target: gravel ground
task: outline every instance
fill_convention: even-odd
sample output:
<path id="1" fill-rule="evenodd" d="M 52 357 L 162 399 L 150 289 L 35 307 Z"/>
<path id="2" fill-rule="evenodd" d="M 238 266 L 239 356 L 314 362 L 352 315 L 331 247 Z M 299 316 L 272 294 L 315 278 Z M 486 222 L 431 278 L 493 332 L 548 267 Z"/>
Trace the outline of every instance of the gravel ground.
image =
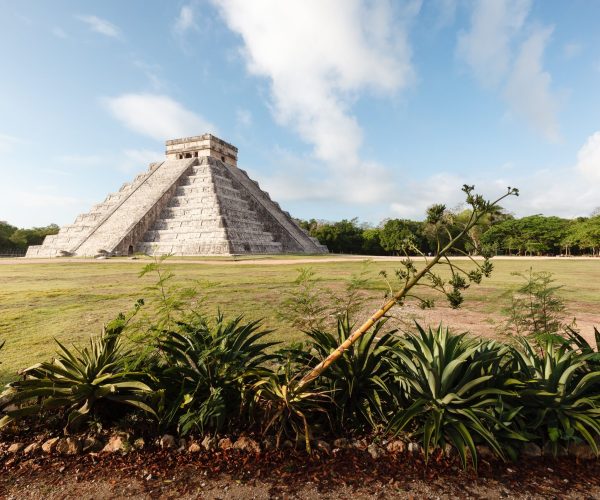
<path id="1" fill-rule="evenodd" d="M 600 498 L 600 461 L 578 461 L 572 458 L 550 459 L 533 459 L 516 464 L 482 461 L 477 474 L 473 470 L 463 471 L 454 460 L 438 457 L 425 466 L 422 457 L 408 454 L 388 455 L 374 460 L 367 453 L 356 450 L 342 450 L 327 456 L 313 456 L 292 452 L 275 452 L 258 455 L 235 452 L 220 452 L 192 454 L 160 450 L 145 450 L 126 454 L 91 454 L 74 457 L 43 456 L 15 458 L 5 455 L 0 463 L 0 497 L 5 498 L 91 499 L 108 498 L 208 498 L 212 499 L 249 498 L 474 498 Z"/>

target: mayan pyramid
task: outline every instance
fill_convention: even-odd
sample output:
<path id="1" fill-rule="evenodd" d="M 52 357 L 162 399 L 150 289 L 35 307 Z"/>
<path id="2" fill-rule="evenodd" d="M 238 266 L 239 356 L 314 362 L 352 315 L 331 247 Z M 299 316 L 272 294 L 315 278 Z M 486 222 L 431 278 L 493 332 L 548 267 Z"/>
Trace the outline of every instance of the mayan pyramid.
<path id="1" fill-rule="evenodd" d="M 118 192 L 110 195 L 101 203 L 93 206 L 90 212 L 78 216 L 73 224 L 62 227 L 58 234 L 46 237 L 42 245 L 29 247 L 27 257 L 91 256 L 106 255 L 124 256 L 139 252 L 148 254 L 203 255 L 302 253 L 314 254 L 327 252 L 326 248 L 300 228 L 290 216 L 242 170 L 237 167 L 237 148 L 213 135 L 204 135 L 166 141 L 166 161 L 152 163 L 147 171 L 135 177 L 132 183 L 125 183 Z"/>

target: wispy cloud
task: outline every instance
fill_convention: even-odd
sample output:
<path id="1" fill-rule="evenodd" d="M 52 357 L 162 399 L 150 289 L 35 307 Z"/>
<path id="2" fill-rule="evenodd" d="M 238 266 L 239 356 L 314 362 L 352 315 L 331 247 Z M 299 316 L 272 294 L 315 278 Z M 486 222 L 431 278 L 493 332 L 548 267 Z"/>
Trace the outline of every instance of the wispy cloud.
<path id="1" fill-rule="evenodd" d="M 583 49 L 583 44 L 576 42 L 569 42 L 564 45 L 563 50 L 563 54 L 566 59 L 572 59 L 578 56 L 582 53 Z"/>
<path id="2" fill-rule="evenodd" d="M 51 29 L 52 36 L 53 34 L 55 37 L 63 39 L 67 39 L 68 37 L 67 33 L 61 28 L 57 26 L 56 26 Z"/>
<path id="3" fill-rule="evenodd" d="M 577 160 L 577 170 L 585 175 L 589 180 L 600 181 L 600 130 L 589 137 L 583 147 L 579 150 Z M 600 196 L 598 202 L 600 205 Z"/>
<path id="4" fill-rule="evenodd" d="M 514 115 L 521 116 L 550 141 L 555 142 L 560 139 L 558 118 L 559 98 L 551 87 L 552 80 L 549 72 L 544 69 L 543 62 L 544 52 L 551 39 L 553 28 L 526 21 L 532 8 L 532 0 L 491 0 L 473 3 L 469 30 L 458 35 L 457 51 L 458 57 L 465 61 L 477 79 L 485 88 L 497 90 L 505 100 L 510 110 Z"/>
<path id="5" fill-rule="evenodd" d="M 86 24 L 87 24 L 90 29 L 95 32 L 111 38 L 121 38 L 121 31 L 117 26 L 110 22 L 104 19 L 94 15 L 81 15 L 75 17 Z"/>
<path id="6" fill-rule="evenodd" d="M 4 153 L 12 151 L 16 145 L 26 142 L 22 139 L 11 135 L 0 133 L 0 153 Z"/>
<path id="7" fill-rule="evenodd" d="M 164 151 L 156 151 L 144 149 L 128 149 L 123 151 L 120 162 L 118 164 L 118 170 L 128 173 L 133 172 L 140 172 L 147 168 L 150 163 L 164 160 Z"/>
<path id="8" fill-rule="evenodd" d="M 551 75 L 543 69 L 542 60 L 544 50 L 552 33 L 552 28 L 535 28 L 530 36 L 524 41 L 519 50 L 504 90 L 504 95 L 514 113 L 524 117 L 550 141 L 555 142 L 560 139 L 560 134 L 557 116 L 558 112 L 558 99 L 551 91 Z"/>
<path id="9" fill-rule="evenodd" d="M 166 95 L 141 93 L 143 94 L 125 94 L 120 96 L 104 99 L 104 103 L 112 114 L 128 128 L 134 131 L 161 141 L 173 138 L 202 134 L 206 132 L 214 132 L 216 127 L 199 115 L 187 109 L 183 105 Z"/>
<path id="10" fill-rule="evenodd" d="M 173 25 L 173 29 L 176 34 L 181 35 L 185 33 L 190 30 L 194 30 L 198 28 L 196 21 L 196 15 L 195 6 L 192 4 L 186 4 L 181 7 L 178 15 Z"/>

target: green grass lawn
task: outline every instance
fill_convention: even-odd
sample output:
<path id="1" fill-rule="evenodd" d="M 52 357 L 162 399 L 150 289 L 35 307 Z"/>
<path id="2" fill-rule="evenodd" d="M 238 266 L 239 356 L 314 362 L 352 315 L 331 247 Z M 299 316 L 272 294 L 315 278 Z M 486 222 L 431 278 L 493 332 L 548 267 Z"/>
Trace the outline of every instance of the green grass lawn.
<path id="1" fill-rule="evenodd" d="M 6 340 L 6 346 L 0 353 L 0 382 L 6 382 L 19 369 L 50 357 L 54 349 L 54 338 L 69 343 L 80 343 L 92 333 L 98 333 L 103 323 L 111 319 L 118 313 L 130 310 L 136 300 L 148 296 L 147 288 L 156 279 L 152 274 L 139 279 L 138 275 L 146 260 L 129 261 L 65 262 L 58 261 L 50 263 L 0 264 L 0 340 Z M 301 338 L 301 334 L 277 318 L 277 308 L 286 292 L 291 291 L 299 267 L 311 267 L 326 287 L 342 290 L 349 276 L 363 269 L 361 261 L 351 260 L 305 264 L 294 262 L 299 258 L 287 257 L 286 262 L 275 265 L 264 262 L 239 262 L 234 264 L 217 259 L 207 264 L 188 262 L 168 264 L 169 269 L 176 275 L 176 281 L 182 283 L 205 279 L 213 284 L 206 292 L 206 309 L 212 313 L 218 308 L 230 315 L 244 314 L 250 319 L 264 318 L 266 327 L 277 330 L 271 335 L 284 341 Z M 521 281 L 510 273 L 530 269 L 553 272 L 558 284 L 565 286 L 560 292 L 573 315 L 595 315 L 600 325 L 600 260 L 533 259 L 529 260 L 495 260 L 493 277 L 465 293 L 464 311 L 475 311 L 498 318 L 501 308 L 507 305 L 507 290 Z M 386 285 L 377 275 L 384 268 L 391 276 L 398 263 L 378 261 L 367 266 L 374 280 L 368 291 L 374 302 L 382 298 Z"/>

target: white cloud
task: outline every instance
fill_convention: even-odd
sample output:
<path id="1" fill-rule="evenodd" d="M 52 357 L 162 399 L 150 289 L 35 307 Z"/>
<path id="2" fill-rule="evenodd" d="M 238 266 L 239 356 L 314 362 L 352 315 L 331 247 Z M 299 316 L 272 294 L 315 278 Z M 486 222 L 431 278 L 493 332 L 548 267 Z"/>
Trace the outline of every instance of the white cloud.
<path id="1" fill-rule="evenodd" d="M 249 110 L 245 109 L 238 109 L 236 112 L 236 125 L 240 127 L 248 127 L 252 125 L 253 121 L 252 114 Z"/>
<path id="2" fill-rule="evenodd" d="M 195 19 L 195 12 L 194 7 L 190 4 L 181 6 L 179 14 L 175 21 L 173 28 L 175 33 L 180 35 L 183 34 L 189 30 L 197 29 L 197 25 Z"/>
<path id="3" fill-rule="evenodd" d="M 67 155 L 62 155 L 56 158 L 61 165 L 80 167 L 87 167 L 98 166 L 106 163 L 106 159 L 99 155 L 86 155 L 71 154 Z"/>
<path id="4" fill-rule="evenodd" d="M 557 118 L 558 106 L 557 100 L 550 88 L 552 76 L 542 68 L 542 58 L 545 47 L 552 33 L 550 28 L 540 29 L 536 28 L 521 46 L 508 79 L 504 92 L 505 98 L 514 112 L 523 116 L 529 121 L 549 140 L 555 142 L 560 138 L 559 127 Z"/>
<path id="5" fill-rule="evenodd" d="M 117 97 L 107 98 L 103 101 L 111 113 L 129 129 L 161 141 L 169 139 L 201 134 L 215 131 L 215 127 L 205 119 L 183 107 L 180 103 L 165 95 L 155 94 L 125 94 Z"/>
<path id="6" fill-rule="evenodd" d="M 499 84 L 508 72 L 511 62 L 511 47 L 513 39 L 523 26 L 528 13 L 531 7 L 531 0 L 487 0 L 473 3 L 470 31 L 461 33 L 458 38 L 457 52 L 459 56 L 465 60 L 480 82 L 486 86 L 494 86 Z"/>
<path id="7" fill-rule="evenodd" d="M 367 91 L 389 94 L 402 90 L 413 81 L 414 73 L 411 63 L 411 52 L 407 38 L 407 23 L 418 13 L 420 2 L 409 2 L 402 11 L 387 1 L 377 2 L 354 0 L 283 2 L 272 0 L 252 2 L 241 0 L 214 0 L 230 29 L 240 35 L 244 43 L 242 54 L 250 73 L 267 78 L 270 84 L 270 103 L 273 114 L 278 123 L 291 128 L 306 142 L 312 145 L 315 159 L 323 163 L 324 185 L 329 185 L 329 196 L 337 196 L 340 187 L 356 190 L 360 189 L 362 201 L 373 201 L 386 182 L 373 176 L 381 173 L 382 168 L 364 161 L 359 157 L 364 132 L 350 109 L 360 93 Z"/>
<path id="8" fill-rule="evenodd" d="M 56 26 L 51 29 L 51 33 L 58 38 L 64 39 L 68 38 L 68 36 L 64 30 L 61 28 Z"/>
<path id="9" fill-rule="evenodd" d="M 600 130 L 589 137 L 584 145 L 578 152 L 577 170 L 582 173 L 588 178 L 596 181 L 600 181 Z"/>
<path id="10" fill-rule="evenodd" d="M 157 151 L 142 149 L 129 149 L 124 151 L 119 164 L 118 165 L 119 170 L 129 173 L 130 172 L 143 172 L 148 167 L 150 163 L 164 161 L 164 151 Z"/>
<path id="11" fill-rule="evenodd" d="M 17 137 L 11 135 L 0 133 L 0 153 L 6 153 L 12 151 L 16 145 L 21 144 L 25 141 Z"/>
<path id="12" fill-rule="evenodd" d="M 566 59 L 571 59 L 576 57 L 582 53 L 583 47 L 580 43 L 576 42 L 569 42 L 564 45 L 563 50 L 563 54 Z"/>
<path id="13" fill-rule="evenodd" d="M 116 38 L 120 38 L 121 34 L 119 28 L 110 22 L 102 18 L 98 17 L 94 15 L 81 15 L 76 18 L 88 25 L 89 28 L 93 31 L 108 37 Z"/>
<path id="14" fill-rule="evenodd" d="M 40 192 L 23 191 L 19 192 L 17 197 L 21 201 L 21 205 L 27 208 L 43 208 L 45 209 L 57 207 L 69 207 L 81 204 L 81 199 L 74 197 L 51 194 Z"/>
<path id="15" fill-rule="evenodd" d="M 544 51 L 550 40 L 553 30 L 549 27 L 542 27 L 534 23 L 526 23 L 532 4 L 531 0 L 489 0 L 473 3 L 470 30 L 459 35 L 457 45 L 457 55 L 465 61 L 483 87 L 500 90 L 513 114 L 521 116 L 550 141 L 557 141 L 560 137 L 557 115 L 558 111 L 558 99 L 550 87 L 551 75 L 544 70 L 542 62 Z"/>
<path id="16" fill-rule="evenodd" d="M 502 195 L 508 185 L 519 188 L 521 195 L 517 198 L 510 198 L 503 202 L 503 206 L 520 217 L 540 213 L 547 215 L 556 215 L 569 218 L 588 215 L 599 204 L 600 196 L 600 130 L 590 136 L 577 153 L 577 161 L 561 168 L 528 170 L 524 168 L 501 171 L 501 168 L 490 169 L 469 179 L 462 178 L 452 173 L 439 173 L 410 184 L 403 192 L 403 199 L 399 202 L 393 202 L 389 208 L 397 217 L 422 218 L 426 208 L 431 204 L 442 202 L 451 207 L 465 199 L 459 189 L 463 183 L 475 184 L 477 191 L 490 198 Z M 500 170 L 502 177 L 496 175 Z"/>

